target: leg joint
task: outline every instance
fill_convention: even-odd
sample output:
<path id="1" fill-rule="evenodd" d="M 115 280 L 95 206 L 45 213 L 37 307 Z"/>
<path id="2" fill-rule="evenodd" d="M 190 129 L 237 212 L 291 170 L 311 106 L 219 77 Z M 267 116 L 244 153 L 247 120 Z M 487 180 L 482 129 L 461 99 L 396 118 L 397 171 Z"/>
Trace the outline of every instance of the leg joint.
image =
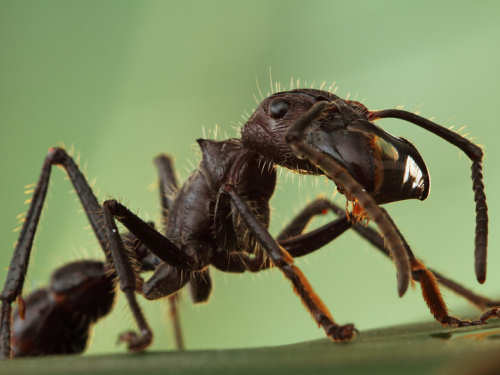
<path id="1" fill-rule="evenodd" d="M 126 208 L 116 200 L 114 199 L 110 199 L 103 202 L 103 207 L 106 209 L 115 216 L 122 216 L 127 213 L 126 212 Z"/>
<path id="2" fill-rule="evenodd" d="M 65 149 L 58 147 L 50 147 L 48 153 L 46 157 L 46 162 L 50 163 L 51 164 L 64 164 L 64 163 L 69 157 L 69 156 L 65 150 Z"/>

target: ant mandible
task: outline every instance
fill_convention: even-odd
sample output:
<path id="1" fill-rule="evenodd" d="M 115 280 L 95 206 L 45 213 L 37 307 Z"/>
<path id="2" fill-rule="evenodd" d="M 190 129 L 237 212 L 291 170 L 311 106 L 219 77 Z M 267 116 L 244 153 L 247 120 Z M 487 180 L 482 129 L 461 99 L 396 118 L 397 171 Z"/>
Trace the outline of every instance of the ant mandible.
<path id="1" fill-rule="evenodd" d="M 189 282 L 194 302 L 207 301 L 211 290 L 209 266 L 228 272 L 256 272 L 273 267 L 278 268 L 291 283 L 296 294 L 328 337 L 335 341 L 350 341 L 357 331 L 352 323 L 339 326 L 292 258 L 311 253 L 332 241 L 351 226 L 394 261 L 397 271 L 397 291 L 402 297 L 412 279 L 420 283 L 425 301 L 436 320 L 445 325 L 460 326 L 483 323 L 489 318 L 497 315 L 497 309 L 492 309 L 476 321 L 462 320 L 449 315 L 437 284 L 437 280 L 483 309 L 498 303 L 476 295 L 447 278 L 428 269 L 416 258 L 387 212 L 378 205 L 413 198 L 424 200 L 429 193 L 430 179 L 423 159 L 411 143 L 387 133 L 372 123 L 376 119 L 392 117 L 412 122 L 460 148 L 472 161 L 473 189 L 476 206 L 475 269 L 478 281 L 482 283 L 486 277 L 487 209 L 482 178 L 482 150 L 464 137 L 413 113 L 395 109 L 371 111 L 359 102 L 342 99 L 330 92 L 312 89 L 297 89 L 273 94 L 263 100 L 243 127 L 241 137 L 220 141 L 197 139 L 203 155 L 200 165 L 179 189 L 171 161 L 165 154 L 155 159 L 158 168 L 164 229 L 161 233 L 114 199 L 100 205 L 76 163 L 62 148 L 51 148 L 43 163 L 41 174 L 12 258 L 1 298 L 0 356 L 12 357 L 12 346 L 16 356 L 82 352 L 85 346 L 91 324 L 108 313 L 114 300 L 116 279 L 125 295 L 139 329 L 121 334 L 119 340 L 127 343 L 130 351 L 142 351 L 151 344 L 153 334 L 136 300 L 136 292 L 151 300 L 175 294 Z M 34 292 L 23 301 L 22 290 L 34 237 L 48 187 L 52 164 L 62 166 L 69 176 L 105 256 L 105 261 L 80 261 L 61 267 L 54 273 L 50 287 Z M 277 165 L 305 174 L 324 175 L 334 182 L 352 205 L 352 212 L 344 212 L 324 198 L 313 201 L 274 239 L 267 230 L 270 219 L 269 201 L 275 189 Z M 311 219 L 326 210 L 336 212 L 341 217 L 308 233 L 303 232 Z M 19 304 L 11 339 L 11 303 L 17 300 Z M 366 218 L 377 224 L 379 233 L 358 223 Z M 118 233 L 115 220 L 120 221 L 130 232 L 125 235 Z M 144 282 L 138 273 L 154 269 L 153 277 Z M 135 246 L 124 246 L 124 239 L 134 242 Z"/>

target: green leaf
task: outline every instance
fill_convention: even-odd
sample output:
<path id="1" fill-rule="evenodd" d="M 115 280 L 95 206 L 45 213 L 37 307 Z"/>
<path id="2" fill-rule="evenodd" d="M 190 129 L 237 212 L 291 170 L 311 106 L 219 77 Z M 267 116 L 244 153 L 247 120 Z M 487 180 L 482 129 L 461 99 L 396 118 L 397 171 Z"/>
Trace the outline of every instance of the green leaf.
<path id="1" fill-rule="evenodd" d="M 90 374 L 96 375 L 127 374 L 247 374 L 348 374 L 429 374 L 439 370 L 439 374 L 446 374 L 449 367 L 455 375 L 459 369 L 466 369 L 464 373 L 479 373 L 472 370 L 468 372 L 468 356 L 481 358 L 497 348 L 496 353 L 500 353 L 500 322 L 495 321 L 488 325 L 459 328 L 444 328 L 434 322 L 397 326 L 371 330 L 363 332 L 351 343 L 333 343 L 326 339 L 312 341 L 276 347 L 266 347 L 250 349 L 190 351 L 180 352 L 150 352 L 135 354 L 75 356 L 63 356 L 5 361 L 0 365 L 0 374 L 21 374 L 25 375 Z"/>

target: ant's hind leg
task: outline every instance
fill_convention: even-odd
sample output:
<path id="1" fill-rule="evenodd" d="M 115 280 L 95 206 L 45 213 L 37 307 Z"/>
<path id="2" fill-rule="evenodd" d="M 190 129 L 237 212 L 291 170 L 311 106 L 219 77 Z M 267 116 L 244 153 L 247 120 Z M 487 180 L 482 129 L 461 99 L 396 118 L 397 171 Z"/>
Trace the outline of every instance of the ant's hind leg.
<path id="1" fill-rule="evenodd" d="M 193 273 L 190 282 L 190 290 L 191 296 L 193 303 L 201 303 L 205 302 L 209 299 L 212 289 L 212 282 L 210 274 L 208 268 L 201 271 Z"/>
<path id="2" fill-rule="evenodd" d="M 104 250 L 107 242 L 105 234 L 101 227 L 102 221 L 102 214 L 100 205 L 84 177 L 72 159 L 62 148 L 51 148 L 43 163 L 41 173 L 32 197 L 30 206 L 12 257 L 4 287 L 0 297 L 2 303 L 0 321 L 0 358 L 11 358 L 10 340 L 11 334 L 11 303 L 19 298 L 21 312 L 23 304 L 21 296 L 34 238 L 48 188 L 52 165 L 60 165 L 65 168 L 79 197 L 97 239 Z"/>
<path id="3" fill-rule="evenodd" d="M 11 303 L 19 298 L 20 303 L 20 311 L 22 315 L 23 305 L 21 296 L 25 277 L 34 238 L 48 188 L 52 165 L 58 165 L 65 169 L 78 196 L 96 237 L 106 257 L 107 263 L 114 264 L 108 248 L 108 237 L 103 225 L 103 210 L 85 178 L 72 158 L 61 148 L 51 148 L 43 163 L 41 174 L 33 195 L 30 206 L 11 261 L 3 291 L 0 296 L 2 303 L 0 320 L 1 324 L 0 331 L 0 358 L 11 358 L 10 342 L 11 338 Z M 139 308 L 136 302 L 132 301 L 131 306 L 133 312 Z M 116 270 L 120 270 L 124 266 L 115 264 Z M 140 327 L 142 322 L 138 322 Z"/>

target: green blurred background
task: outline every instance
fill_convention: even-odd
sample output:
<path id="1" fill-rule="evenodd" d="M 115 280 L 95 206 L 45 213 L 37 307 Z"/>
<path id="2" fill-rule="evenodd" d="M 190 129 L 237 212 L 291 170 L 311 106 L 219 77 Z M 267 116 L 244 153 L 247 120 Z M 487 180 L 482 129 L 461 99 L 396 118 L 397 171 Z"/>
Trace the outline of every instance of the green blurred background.
<path id="1" fill-rule="evenodd" d="M 455 2 L 422 1 L 415 5 L 399 1 L 182 1 L 0 1 L 0 188 L 1 266 L 0 280 L 4 280 L 16 235 L 16 215 L 26 210 L 23 186 L 35 182 L 48 147 L 61 143 L 75 147 L 91 181 L 95 179 L 100 199 L 116 197 L 144 218 L 157 220 L 159 211 L 153 157 L 163 151 L 174 156 L 179 177 L 184 180 L 199 161 L 194 140 L 216 124 L 231 137 L 238 133 L 233 128 L 255 107 L 256 81 L 269 92 L 270 74 L 286 88 L 292 76 L 313 85 L 337 82 L 339 96 L 351 95 L 374 109 L 402 105 L 448 126 L 467 126 L 466 131 L 485 147 L 485 182 L 490 212 L 489 273 L 485 286 L 477 285 L 473 271 L 474 208 L 468 159 L 452 146 L 417 127 L 393 119 L 378 122 L 390 131 L 411 140 L 424 156 L 432 176 L 431 196 L 424 203 L 410 200 L 387 207 L 418 255 L 431 265 L 482 293 L 500 297 L 500 254 L 496 229 L 500 210 L 498 165 L 500 161 L 498 120 L 500 49 L 500 6 L 495 0 L 459 5 Z M 182 321 L 188 348 L 231 348 L 291 343 L 323 336 L 279 272 L 274 270 L 255 275 L 233 275 L 214 272 L 215 289 L 210 303 L 193 307 L 186 292 L 181 303 Z M 411 290 L 401 299 L 397 297 L 394 266 L 351 232 L 319 252 L 297 261 L 340 323 L 355 322 L 360 330 L 406 322 L 432 319 L 417 289 Z M 55 168 L 24 292 L 46 284 L 52 270 L 65 262 L 86 257 L 102 257 L 65 174 Z M 322 193 L 333 197 L 334 186 L 321 178 L 291 177 L 284 172 L 273 202 L 272 233 L 276 233 L 307 201 Z M 135 325 L 122 297 L 115 309 L 96 329 L 88 353 L 124 351 L 114 344 L 118 333 Z M 165 301 L 149 303 L 140 299 L 155 333 L 154 349 L 173 349 L 173 335 L 167 318 Z M 445 291 L 452 312 L 462 311 L 468 304 Z"/>

